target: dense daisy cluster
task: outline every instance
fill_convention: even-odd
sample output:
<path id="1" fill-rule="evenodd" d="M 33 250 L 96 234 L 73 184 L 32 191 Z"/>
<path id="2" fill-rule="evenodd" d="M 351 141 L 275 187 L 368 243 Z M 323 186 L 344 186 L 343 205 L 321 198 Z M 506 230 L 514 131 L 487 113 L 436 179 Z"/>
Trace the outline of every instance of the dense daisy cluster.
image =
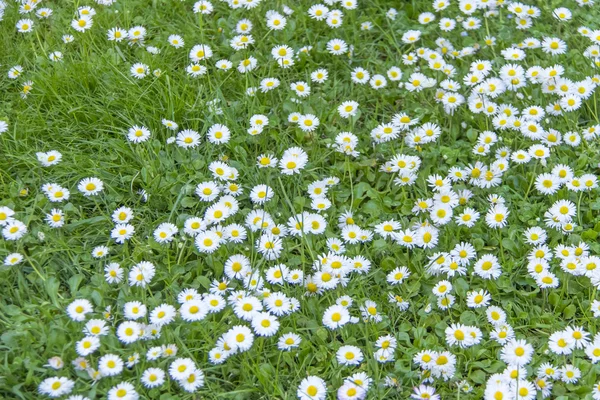
<path id="1" fill-rule="evenodd" d="M 59 398 L 67 400 L 223 397 L 230 393 L 240 399 L 362 400 L 373 398 L 523 400 L 547 398 L 600 400 L 600 330 L 599 157 L 600 13 L 593 0 L 522 2 L 503 0 L 445 0 L 402 2 L 339 0 L 276 2 L 265 0 L 213 0 L 156 2 L 100 0 L 74 4 L 36 0 L 0 0 L 0 31 L 7 49 L 0 66 L 6 107 L 0 108 L 0 142 L 6 155 L 0 184 L 0 222 L 5 333 L 1 340 L 8 352 L 0 390 L 10 398 Z M 58 331 L 62 338 L 44 328 L 41 338 L 34 327 L 37 320 Z"/>

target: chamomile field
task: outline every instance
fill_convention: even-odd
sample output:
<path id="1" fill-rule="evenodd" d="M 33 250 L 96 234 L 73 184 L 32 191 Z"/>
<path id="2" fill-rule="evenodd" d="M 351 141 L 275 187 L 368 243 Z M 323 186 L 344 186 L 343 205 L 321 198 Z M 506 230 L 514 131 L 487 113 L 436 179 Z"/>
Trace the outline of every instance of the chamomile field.
<path id="1" fill-rule="evenodd" d="M 437 0 L 433 1 L 343 0 L 62 0 L 0 0 L 0 399 L 124 400 L 153 399 L 289 400 L 364 399 L 469 400 L 600 399 L 600 189 L 600 126 L 598 107 L 600 80 L 600 10 L 593 0 Z"/>

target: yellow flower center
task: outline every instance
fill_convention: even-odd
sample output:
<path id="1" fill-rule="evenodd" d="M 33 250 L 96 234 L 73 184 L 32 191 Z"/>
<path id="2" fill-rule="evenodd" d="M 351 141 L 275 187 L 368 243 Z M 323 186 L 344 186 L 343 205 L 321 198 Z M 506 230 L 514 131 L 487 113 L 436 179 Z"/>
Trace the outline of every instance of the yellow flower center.
<path id="1" fill-rule="evenodd" d="M 520 357 L 524 355 L 525 354 L 525 350 L 521 347 L 519 347 L 515 349 L 515 355 L 519 356 Z"/>

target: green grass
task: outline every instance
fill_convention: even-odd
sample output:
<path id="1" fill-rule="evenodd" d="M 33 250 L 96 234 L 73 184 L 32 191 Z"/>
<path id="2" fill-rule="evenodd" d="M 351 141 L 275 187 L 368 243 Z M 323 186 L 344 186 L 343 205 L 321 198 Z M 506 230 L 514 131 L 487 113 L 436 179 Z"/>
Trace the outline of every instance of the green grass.
<path id="1" fill-rule="evenodd" d="M 282 318 L 276 337 L 256 338 L 252 350 L 231 356 L 223 365 L 210 365 L 207 355 L 221 335 L 234 325 L 250 325 L 236 317 L 231 307 L 200 322 L 186 323 L 180 319 L 163 328 L 161 338 L 125 346 L 114 335 L 126 301 L 140 300 L 151 310 L 164 302 L 178 307 L 177 294 L 188 287 L 207 292 L 213 279 L 223 280 L 223 264 L 231 254 L 245 253 L 259 272 L 279 263 L 310 273 L 314 258 L 327 252 L 325 238 L 340 237 L 337 216 L 350 209 L 358 225 L 366 229 L 393 218 L 406 229 L 428 218 L 411 212 L 416 200 L 434 196 L 425 179 L 434 173 L 446 176 L 451 166 L 465 167 L 478 161 L 490 166 L 498 146 L 520 151 L 538 143 L 513 130 L 495 131 L 502 139 L 486 157 L 471 153 L 480 132 L 492 129 L 492 117 L 471 113 L 465 104 L 450 116 L 434 98 L 436 87 L 412 93 L 391 83 L 381 91 L 351 82 L 350 73 L 356 66 L 381 75 L 394 65 L 403 69 L 403 83 L 416 68 L 439 83 L 446 77 L 420 61 L 414 66 L 402 65 L 402 56 L 421 47 L 436 49 L 435 39 L 444 37 L 458 49 L 478 43 L 482 48 L 474 56 L 444 60 L 455 66 L 459 83 L 473 60 L 493 60 L 493 77 L 506 62 L 499 52 L 529 37 L 561 37 L 568 45 L 568 53 L 552 57 L 538 49 L 528 50 L 522 67 L 563 65 L 566 77 L 577 82 L 599 71 L 583 53 L 593 42 L 576 32 L 581 25 L 600 30 L 598 6 L 580 8 L 575 1 L 528 1 L 542 10 L 530 30 L 516 30 L 505 6 L 496 17 L 484 18 L 484 11 L 474 13 L 484 25 L 462 37 L 460 23 L 453 32 L 443 33 L 437 26 L 440 17 L 456 18 L 460 13 L 455 1 L 428 26 L 417 23 L 419 13 L 432 10 L 430 2 L 360 1 L 357 10 L 344 10 L 343 25 L 335 30 L 305 13 L 313 3 L 303 0 L 286 4 L 294 10 L 282 32 L 267 29 L 264 14 L 272 9 L 282 13 L 283 2 L 265 0 L 256 8 L 230 10 L 226 3 L 214 1 L 214 12 L 207 17 L 192 13 L 193 2 L 165 0 L 122 0 L 109 7 L 69 1 L 40 4 L 54 10 L 48 20 L 19 16 L 17 3 L 9 1 L 0 29 L 0 120 L 7 120 L 10 129 L 0 136 L 0 206 L 11 207 L 29 232 L 19 241 L 0 240 L 0 258 L 17 251 L 26 257 L 18 266 L 0 266 L 0 398 L 39 399 L 38 386 L 47 377 L 66 376 L 76 382 L 73 393 L 103 399 L 110 388 L 122 381 L 132 382 L 143 399 L 294 399 L 301 380 L 310 374 L 324 378 L 331 399 L 349 375 L 364 370 L 373 380 L 367 399 L 408 398 L 423 376 L 412 358 L 419 350 L 451 351 L 458 359 L 453 379 L 431 383 L 443 399 L 481 399 L 489 377 L 506 369 L 483 309 L 469 309 L 466 304 L 467 291 L 485 289 L 492 295 L 491 304 L 503 307 L 518 339 L 525 339 L 536 349 L 526 378 L 534 382 L 540 363 L 573 364 L 583 372 L 577 384 L 554 381 L 552 399 L 590 399 L 600 371 L 580 349 L 564 357 L 547 351 L 549 335 L 570 326 L 581 326 L 593 336 L 600 329 L 590 307 L 597 290 L 587 277 L 565 274 L 556 258 L 549 263 L 561 282 L 557 289 L 540 289 L 526 268 L 531 246 L 524 242 L 524 229 L 538 225 L 548 232 L 547 246 L 587 244 L 592 255 L 600 255 L 600 200 L 597 189 L 577 194 L 564 188 L 546 197 L 532 186 L 537 176 L 558 164 L 570 165 L 576 176 L 599 173 L 599 138 L 572 147 L 564 144 L 553 147 L 546 165 L 537 160 L 521 165 L 511 162 L 499 186 L 485 190 L 461 181 L 452 188 L 473 190 L 469 204 L 483 215 L 472 229 L 450 223 L 441 227 L 436 249 L 407 249 L 375 234 L 372 242 L 347 245 L 346 256 L 364 255 L 373 264 L 368 275 L 351 274 L 349 283 L 317 296 L 306 296 L 304 286 L 265 285 L 300 301 L 301 311 Z M 170 245 L 157 244 L 151 234 L 160 223 L 171 222 L 181 228 L 188 216 L 202 216 L 208 204 L 199 202 L 194 190 L 198 183 L 213 179 L 207 165 L 221 159 L 237 169 L 244 194 L 239 197 L 240 211 L 224 223 L 241 223 L 251 209 L 262 209 L 247 197 L 253 186 L 267 183 L 276 194 L 264 207 L 280 225 L 301 211 L 312 212 L 306 190 L 310 183 L 333 175 L 341 180 L 327 195 L 333 206 L 322 214 L 329 223 L 325 234 L 285 238 L 282 257 L 267 262 L 253 247 L 260 234 L 249 232 L 247 243 L 222 245 L 213 255 L 200 254 L 191 238 L 180 233 Z M 142 360 L 132 369 L 94 383 L 85 371 L 74 371 L 75 342 L 83 338 L 83 323 L 71 321 L 65 311 L 74 298 L 91 300 L 95 319 L 112 306 L 111 334 L 102 338 L 102 348 L 87 359 L 95 366 L 102 354 L 113 353 L 125 358 L 137 351 Z M 472 273 L 473 262 L 465 276 L 451 278 L 457 302 L 450 310 L 439 310 L 431 290 L 441 278 L 427 274 L 428 255 L 451 250 L 458 242 L 470 242 L 480 255 L 496 254 L 502 266 L 502 277 L 485 281 Z M 145 360 L 147 348 L 172 343 L 179 347 L 178 357 L 191 357 L 206 376 L 205 387 L 190 395 L 169 377 L 160 389 L 145 389 L 139 380 L 146 367 L 168 368 L 172 359 Z M 441 138 L 417 149 L 407 147 L 403 138 L 374 146 L 369 132 L 400 112 L 441 126 Z M 352 316 L 360 316 L 359 306 L 368 298 L 376 302 L 384 316 L 381 323 L 362 322 L 331 331 L 322 325 L 323 312 L 342 294 L 353 297 Z M 599 124 L 596 93 L 575 110 L 540 123 L 564 133 Z M 278 156 L 294 145 L 308 152 L 309 162 L 300 175 L 286 176 L 277 169 L 258 169 L 255 158 L 264 152 Z M 417 155 L 422 161 L 415 184 L 401 188 L 393 183 L 395 176 L 379 169 L 396 154 Z M 544 213 L 560 198 L 577 204 L 576 229 L 567 235 L 544 225 Z M 558 98 L 529 83 L 517 92 L 507 92 L 494 101 L 523 109 L 534 104 L 544 107 Z M 153 56 L 142 47 L 106 41 L 106 30 L 116 26 L 127 28 L 142 24 L 148 31 L 146 44 L 159 47 L 162 53 Z M 446 344 L 444 328 L 456 322 L 479 327 L 485 336 L 480 344 L 464 349 Z M 112 212 L 121 205 L 133 208 L 135 236 L 121 246 L 110 238 Z M 161 126 L 162 117 L 176 121 L 182 129 L 194 129 L 203 136 L 200 146 L 190 151 L 165 142 L 175 134 Z M 190 47 L 201 43 L 210 45 L 216 54 L 206 64 L 209 74 L 195 79 L 186 74 Z M 484 222 L 490 192 L 503 196 L 510 211 L 507 228 L 491 229 Z M 127 270 L 142 260 L 155 264 L 157 274 L 145 290 L 127 285 Z M 301 55 L 290 69 L 281 69 L 270 56 L 272 46 L 313 47 L 309 56 Z M 229 43 L 241 18 L 252 20 L 255 45 L 235 53 Z M 388 333 L 398 338 L 395 362 L 383 364 L 373 358 L 377 338 Z M 343 130 L 359 136 L 359 158 L 347 157 L 328 147 Z M 358 367 L 340 367 L 334 356 L 340 345 L 357 345 L 366 358 Z M 79 5 L 95 7 L 94 26 L 83 34 L 69 27 Z M 316 114 L 322 123 L 311 135 L 286 120 L 291 112 Z M 68 188 L 72 194 L 68 202 L 50 203 L 40 187 L 50 181 Z M 210 145 L 204 133 L 215 123 L 225 124 L 233 134 L 228 144 Z M 100 196 L 84 197 L 76 188 L 81 179 L 94 176 L 106 184 Z M 269 76 L 281 80 L 280 88 L 250 98 L 245 91 Z M 304 338 L 299 348 L 285 353 L 277 349 L 277 337 L 291 331 Z M 123 283 L 108 285 L 103 270 L 107 262 L 119 262 L 126 272 Z M 339 37 L 354 46 L 352 55 L 333 56 L 325 50 L 328 40 Z M 128 128 L 143 124 L 153 133 L 149 141 L 135 145 L 125 139 Z M 260 136 L 248 136 L 249 118 L 257 113 L 269 116 L 269 125 Z M 389 286 L 385 276 L 397 266 L 407 266 L 412 274 L 401 286 Z M 138 61 L 162 71 L 161 77 L 133 78 L 128 71 Z M 42 168 L 35 153 L 58 149 L 64 157 L 58 165 Z M 52 230 L 43 219 L 52 208 L 64 210 L 66 226 Z M 309 83 L 312 93 L 298 105 L 289 84 L 301 80 Z M 357 117 L 341 119 L 336 107 L 348 99 L 360 103 Z M 252 54 L 260 64 L 252 73 L 240 74 L 235 66 Z M 400 38 L 409 29 L 420 29 L 424 34 L 417 45 L 404 44 Z M 387 301 L 390 290 L 411 302 L 404 313 Z M 574 13 L 571 22 L 561 22 L 552 17 L 552 10 L 563 5 Z M 32 33 L 17 33 L 15 23 L 22 17 L 36 22 Z M 310 72 L 326 67 L 330 78 L 323 84 L 310 82 Z M 186 47 L 177 50 L 166 43 L 170 33 L 183 35 Z M 53 356 L 61 356 L 66 366 L 58 372 L 43 366 Z M 91 257 L 93 247 L 109 245 L 111 255 L 100 260 Z M 7 79 L 7 71 L 16 64 L 25 68 L 19 80 Z M 228 71 L 217 71 L 213 62 L 228 58 L 235 67 Z M 35 82 L 27 99 L 20 98 L 21 83 Z M 47 58 L 52 51 L 62 51 L 64 60 L 55 64 Z M 206 103 L 217 99 L 223 115 L 214 114 Z M 470 393 L 461 392 L 457 383 L 464 380 L 474 387 Z M 484 46 L 487 34 L 498 38 L 495 48 Z M 391 6 L 400 12 L 394 21 L 384 15 Z M 397 378 L 398 386 L 384 386 L 386 376 Z M 360 22 L 373 22 L 373 30 L 360 31 Z M 72 33 L 76 41 L 65 45 L 60 37 Z M 469 89 L 464 84 L 459 92 L 468 97 Z M 138 194 L 139 189 L 147 191 L 147 202 Z M 231 281 L 236 291 L 243 282 Z"/>

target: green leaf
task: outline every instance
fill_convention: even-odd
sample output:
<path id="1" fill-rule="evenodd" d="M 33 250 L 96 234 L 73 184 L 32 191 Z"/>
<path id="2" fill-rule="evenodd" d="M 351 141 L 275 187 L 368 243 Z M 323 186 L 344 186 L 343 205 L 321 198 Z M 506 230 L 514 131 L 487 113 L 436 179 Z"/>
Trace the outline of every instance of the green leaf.
<path id="1" fill-rule="evenodd" d="M 203 275 L 201 275 L 197 277 L 197 281 L 206 289 L 207 289 L 210 287 L 211 283 L 210 279 L 207 277 Z"/>
<path id="2" fill-rule="evenodd" d="M 79 227 L 87 225 L 93 225 L 100 222 L 104 221 L 108 221 L 108 217 L 100 215 L 102 216 L 98 216 L 73 222 L 64 226 L 64 230 L 71 231 Z"/>
<path id="3" fill-rule="evenodd" d="M 83 280 L 84 276 L 81 274 L 77 274 L 69 278 L 68 282 L 72 297 L 73 296 L 74 296 L 76 291 L 78 290 L 79 286 Z"/>
<path id="4" fill-rule="evenodd" d="M 45 288 L 48 295 L 52 300 L 53 304 L 54 303 L 57 307 L 58 305 L 57 297 L 60 284 L 56 277 L 52 276 L 48 277 L 44 283 Z"/>
<path id="5" fill-rule="evenodd" d="M 572 304 L 568 306 L 563 310 L 563 314 L 565 318 L 570 319 L 576 314 L 577 308 L 575 307 L 576 306 Z"/>
<path id="6" fill-rule="evenodd" d="M 470 375 L 469 373 L 469 378 L 475 383 L 479 384 L 483 384 L 486 380 L 486 375 L 483 371 L 479 370 L 475 371 L 473 371 Z"/>
<path id="7" fill-rule="evenodd" d="M 184 197 L 181 201 L 180 203 L 183 208 L 191 208 L 197 206 L 199 203 L 198 199 L 191 197 Z"/>
<path id="8" fill-rule="evenodd" d="M 598 236 L 599 234 L 600 233 L 592 229 L 589 229 L 581 234 L 581 238 L 584 240 L 595 240 Z"/>

